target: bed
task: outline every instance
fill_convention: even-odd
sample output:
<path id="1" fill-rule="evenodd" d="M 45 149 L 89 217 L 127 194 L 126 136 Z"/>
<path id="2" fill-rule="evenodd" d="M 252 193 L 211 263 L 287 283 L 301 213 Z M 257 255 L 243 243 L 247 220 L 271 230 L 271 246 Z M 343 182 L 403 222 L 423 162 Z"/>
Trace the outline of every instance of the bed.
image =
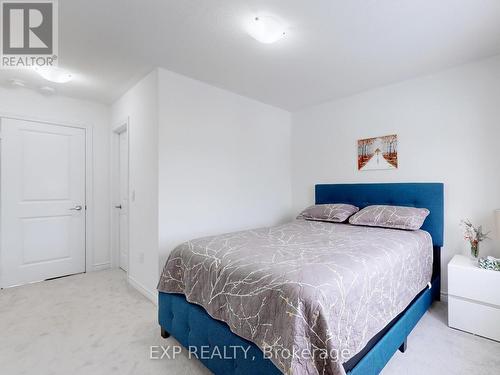
<path id="1" fill-rule="evenodd" d="M 316 204 L 331 203 L 350 203 L 361 208 L 375 204 L 424 207 L 431 211 L 422 228 L 425 232 L 406 234 L 393 230 L 389 232 L 374 228 L 364 230 L 344 224 L 315 223 L 295 222 L 281 227 L 244 232 L 235 235 L 219 236 L 206 240 L 202 248 L 207 249 L 229 246 L 225 253 L 237 256 L 232 264 L 239 263 L 227 273 L 233 277 L 224 279 L 225 303 L 216 303 L 220 293 L 214 293 L 213 283 L 203 299 L 215 303 L 203 306 L 192 291 L 201 287 L 197 280 L 186 287 L 177 277 L 177 268 L 189 269 L 192 275 L 215 275 L 215 283 L 219 282 L 226 269 L 219 259 L 210 259 L 210 253 L 197 254 L 196 242 L 190 243 L 192 258 L 201 256 L 209 261 L 189 263 L 190 259 L 170 259 L 169 273 L 164 286 L 160 280 L 159 305 L 159 321 L 164 338 L 170 334 L 193 353 L 215 374 L 245 374 L 314 373 L 318 362 L 317 356 L 308 361 L 299 357 L 290 359 L 274 355 L 270 359 L 264 357 L 263 351 L 273 354 L 282 346 L 286 348 L 290 346 L 289 340 L 293 340 L 293 346 L 306 347 L 300 340 L 307 338 L 307 344 L 313 348 L 321 346 L 352 349 L 340 368 L 340 361 L 333 366 L 332 361 L 325 361 L 322 373 L 378 374 L 396 351 L 405 349 L 407 336 L 431 304 L 440 294 L 440 249 L 443 243 L 443 185 L 436 183 L 404 183 L 400 184 L 322 184 L 315 187 L 315 200 Z M 376 315 L 376 305 L 370 306 L 370 301 L 378 298 L 368 299 L 366 310 L 361 306 L 355 311 L 370 318 L 370 324 L 356 326 L 347 333 L 331 325 L 320 326 L 328 319 L 319 319 L 310 324 L 321 310 L 320 317 L 330 314 L 331 309 L 341 305 L 352 306 L 363 285 L 372 285 L 373 280 L 365 280 L 359 287 L 326 289 L 322 284 L 322 292 L 312 297 L 311 301 L 319 301 L 314 308 L 302 306 L 294 294 L 297 290 L 306 293 L 316 293 L 318 289 L 314 282 L 316 273 L 321 273 L 321 267 L 329 268 L 327 253 L 320 247 L 333 240 L 350 244 L 366 240 L 366 235 L 372 236 L 370 241 L 382 241 L 379 247 L 388 248 L 384 241 L 399 251 L 405 250 L 404 240 L 417 243 L 430 241 L 430 254 L 421 261 L 428 270 L 429 287 L 426 287 L 422 276 L 415 275 L 415 282 L 404 286 L 405 278 L 399 276 L 394 279 L 393 273 L 399 273 L 397 264 L 393 266 L 391 282 L 382 288 L 402 284 L 388 294 L 394 297 L 381 306 L 392 314 L 390 320 L 381 312 L 376 320 L 370 315 Z M 256 259 L 239 252 L 245 242 L 247 235 L 254 241 L 273 238 L 272 253 L 281 258 L 277 263 L 287 271 L 285 275 L 267 269 L 269 265 L 265 258 L 269 256 L 264 250 L 268 243 L 264 241 L 254 248 L 261 250 Z M 310 262 L 311 254 L 307 255 L 307 273 L 299 276 L 306 281 L 297 287 L 294 276 L 305 270 L 294 268 L 300 255 L 292 245 L 301 246 L 301 240 L 307 245 L 313 243 L 316 260 Z M 281 324 L 290 325 L 293 336 L 277 337 L 273 330 Z M 247 297 L 257 289 L 261 299 L 259 303 L 248 303 Z M 289 320 L 283 319 L 270 324 L 273 312 L 283 316 L 283 311 L 290 315 Z M 421 260 L 408 257 L 404 273 L 411 274 L 413 269 L 411 265 Z M 335 259 L 352 258 L 352 251 L 335 253 Z M 238 272 L 242 274 L 244 287 L 232 283 Z M 248 271 L 245 267 L 261 260 L 258 271 Z M 365 264 L 371 254 L 363 254 L 360 263 Z M 389 252 L 386 259 L 388 263 L 397 258 Z M 233 348 L 246 348 L 245 352 L 236 353 Z M 233 349 L 232 355 L 228 355 L 227 348 Z M 413 287 L 413 294 L 405 292 Z M 271 279 L 269 274 L 280 275 Z M 350 279 L 344 275 L 339 280 Z M 288 256 L 291 264 L 285 264 Z M 359 319 L 363 324 L 367 318 Z"/>

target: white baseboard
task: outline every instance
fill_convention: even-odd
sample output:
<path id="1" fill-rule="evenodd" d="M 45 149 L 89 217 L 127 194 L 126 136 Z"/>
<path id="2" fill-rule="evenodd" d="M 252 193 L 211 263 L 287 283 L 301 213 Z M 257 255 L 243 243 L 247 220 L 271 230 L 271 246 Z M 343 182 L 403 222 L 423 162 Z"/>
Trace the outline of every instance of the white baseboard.
<path id="1" fill-rule="evenodd" d="M 131 286 L 148 299 L 154 304 L 157 305 L 158 301 L 158 297 L 157 292 L 156 290 L 152 291 L 148 289 L 132 277 L 128 275 L 128 281 Z"/>
<path id="2" fill-rule="evenodd" d="M 93 271 L 98 271 L 105 270 L 111 268 L 111 263 L 109 262 L 103 262 L 101 263 L 97 263 L 93 265 Z"/>
<path id="3" fill-rule="evenodd" d="M 440 297 L 441 297 L 441 301 L 444 302 L 448 302 L 448 293 L 446 292 L 441 292 Z"/>

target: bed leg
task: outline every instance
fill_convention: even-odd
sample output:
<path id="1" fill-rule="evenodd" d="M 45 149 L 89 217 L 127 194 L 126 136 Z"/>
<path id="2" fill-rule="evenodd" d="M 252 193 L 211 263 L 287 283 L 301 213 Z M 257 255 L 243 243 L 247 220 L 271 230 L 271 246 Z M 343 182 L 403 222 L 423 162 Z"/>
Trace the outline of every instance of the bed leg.
<path id="1" fill-rule="evenodd" d="M 170 337 L 170 335 L 162 326 L 161 329 L 161 337 L 165 339 L 169 337 Z"/>
<path id="2" fill-rule="evenodd" d="M 407 347 L 407 340 L 406 338 L 399 348 L 399 351 L 403 353 L 406 351 Z"/>

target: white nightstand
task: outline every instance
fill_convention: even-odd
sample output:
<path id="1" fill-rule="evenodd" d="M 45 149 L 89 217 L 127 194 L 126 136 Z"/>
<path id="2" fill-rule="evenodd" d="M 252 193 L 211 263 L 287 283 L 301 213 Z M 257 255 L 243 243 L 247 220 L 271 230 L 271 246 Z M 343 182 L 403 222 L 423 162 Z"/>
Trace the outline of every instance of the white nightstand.
<path id="1" fill-rule="evenodd" d="M 500 341 L 500 272 L 496 271 L 485 270 L 478 267 L 477 262 L 466 256 L 460 255 L 455 255 L 448 265 L 448 321 L 450 327 L 455 328 L 499 341 Z"/>

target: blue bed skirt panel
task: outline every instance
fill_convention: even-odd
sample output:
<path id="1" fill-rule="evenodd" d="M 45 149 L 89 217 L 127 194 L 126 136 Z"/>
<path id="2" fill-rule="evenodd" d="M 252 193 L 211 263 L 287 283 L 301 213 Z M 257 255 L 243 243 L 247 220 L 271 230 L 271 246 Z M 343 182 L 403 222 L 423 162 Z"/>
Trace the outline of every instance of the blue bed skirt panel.
<path id="1" fill-rule="evenodd" d="M 374 375 L 379 374 L 410 333 L 415 326 L 431 305 L 433 300 L 432 289 L 427 289 L 414 303 L 398 321 L 394 325 L 363 358 L 348 374 L 351 375 Z"/>
<path id="2" fill-rule="evenodd" d="M 224 353 L 225 347 L 231 359 L 210 358 L 198 358 L 209 369 L 217 375 L 251 375 L 258 374 L 273 375 L 282 373 L 269 359 L 264 358 L 262 351 L 254 344 L 242 338 L 231 332 L 226 324 L 210 317 L 202 307 L 189 303 L 183 295 L 159 292 L 159 324 L 168 332 L 179 341 L 179 343 L 192 352 L 202 353 L 202 346 L 207 353 Z M 383 368 L 401 345 L 431 304 L 433 299 L 432 290 L 427 288 L 406 312 L 348 374 L 353 375 L 378 375 Z M 227 350 L 230 347 L 243 347 L 248 350 L 246 357 L 242 351 Z"/>
<path id="3" fill-rule="evenodd" d="M 182 294 L 172 294 L 159 292 L 159 324 L 187 349 L 200 354 L 203 348 L 206 353 L 223 353 L 225 349 L 229 359 L 221 359 L 216 355 L 211 359 L 201 356 L 197 357 L 207 368 L 217 375 L 249 375 L 262 374 L 277 375 L 282 373 L 269 359 L 265 359 L 261 350 L 254 344 L 242 338 L 231 332 L 227 324 L 211 318 L 205 310 L 199 306 L 188 302 Z M 233 350 L 234 347 L 243 347 L 247 352 L 246 356 L 242 350 Z"/>

